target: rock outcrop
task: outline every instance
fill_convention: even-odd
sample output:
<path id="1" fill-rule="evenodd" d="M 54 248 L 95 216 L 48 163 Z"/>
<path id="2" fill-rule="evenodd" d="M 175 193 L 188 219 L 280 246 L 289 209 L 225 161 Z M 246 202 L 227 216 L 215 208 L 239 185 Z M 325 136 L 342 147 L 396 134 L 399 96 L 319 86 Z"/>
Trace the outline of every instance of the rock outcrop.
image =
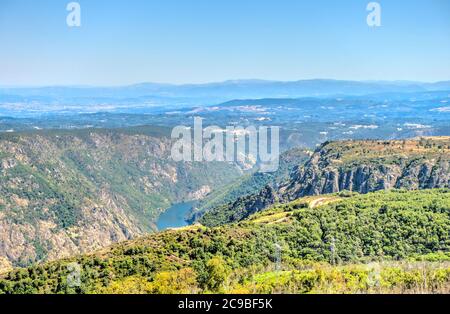
<path id="1" fill-rule="evenodd" d="M 305 196 L 335 193 L 346 190 L 361 193 L 392 189 L 405 189 L 412 190 L 450 187 L 450 137 L 435 137 L 410 140 L 382 141 L 370 140 L 328 142 L 319 147 L 305 164 L 298 165 L 294 168 L 284 182 L 278 188 L 267 186 L 258 192 L 241 198 L 236 201 L 216 207 L 206 212 L 199 220 L 202 224 L 213 226 L 243 219 L 253 213 L 260 211 L 277 202 L 287 202 Z"/>
<path id="2" fill-rule="evenodd" d="M 0 134 L 0 271 L 12 267 L 25 266 L 38 262 L 57 259 L 88 252 L 156 230 L 155 222 L 161 212 L 173 203 L 203 196 L 213 188 L 219 188 L 238 177 L 241 173 L 235 166 L 227 163 L 191 163 L 175 162 L 170 158 L 171 140 L 164 136 L 154 136 L 145 130 L 80 130 L 76 131 L 44 131 L 28 133 Z"/>
<path id="3" fill-rule="evenodd" d="M 450 187 L 450 140 L 443 138 L 426 138 L 419 140 L 389 141 L 347 141 L 326 143 L 319 148 L 305 165 L 296 167 L 292 173 L 289 181 L 280 191 L 287 199 L 295 199 L 303 196 L 333 193 L 345 190 L 363 193 L 394 188 L 403 189 L 418 189 L 441 188 Z"/>

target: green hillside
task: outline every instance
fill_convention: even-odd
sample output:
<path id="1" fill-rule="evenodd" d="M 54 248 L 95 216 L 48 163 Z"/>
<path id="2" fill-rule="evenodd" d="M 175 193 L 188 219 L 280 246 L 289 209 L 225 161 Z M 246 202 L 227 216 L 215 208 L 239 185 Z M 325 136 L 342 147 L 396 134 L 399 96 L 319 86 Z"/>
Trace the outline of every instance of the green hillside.
<path id="1" fill-rule="evenodd" d="M 413 190 L 417 189 L 450 188 L 450 137 L 422 137 L 415 139 L 386 141 L 376 140 L 353 140 L 325 142 L 314 152 L 306 162 L 297 164 L 281 183 L 275 188 L 264 186 L 254 193 L 245 195 L 224 204 L 220 204 L 205 211 L 198 221 L 207 226 L 215 226 L 241 220 L 258 211 L 278 202 L 285 202 L 309 195 L 318 195 L 336 193 L 342 191 L 352 191 L 360 193 L 366 193 L 380 190 L 399 189 Z"/>
<path id="2" fill-rule="evenodd" d="M 261 191 L 267 186 L 273 187 L 275 189 L 289 179 L 289 173 L 296 167 L 305 163 L 311 154 L 307 149 L 295 148 L 287 151 L 281 154 L 279 164 L 277 171 L 268 173 L 262 172 L 258 172 L 256 168 L 254 173 L 246 174 L 229 184 L 219 189 L 217 189 L 209 194 L 197 204 L 195 210 L 192 214 L 191 221 L 197 220 L 206 213 L 207 216 L 222 215 L 223 213 L 215 209 L 226 206 L 241 199 L 249 197 Z M 226 221 L 226 219 L 220 219 L 220 221 Z M 203 217 L 201 222 L 206 221 Z"/>
<path id="3" fill-rule="evenodd" d="M 104 129 L 57 130 L 4 134 L 0 135 L 0 270 L 74 255 L 89 252 L 113 243 L 137 237 L 151 231 L 156 231 L 155 222 L 160 213 L 175 203 L 203 197 L 203 194 L 230 183 L 241 175 L 236 166 L 227 163 L 213 162 L 208 163 L 194 162 L 187 163 L 175 162 L 170 158 L 171 140 L 164 134 L 167 130 L 156 127 L 141 127 L 137 128 L 108 130 Z"/>
<path id="4" fill-rule="evenodd" d="M 275 292 L 305 293 L 312 292 L 448 292 L 450 288 L 450 189 L 433 189 L 417 191 L 383 191 L 361 195 L 347 192 L 321 196 L 312 196 L 296 200 L 290 203 L 276 206 L 256 214 L 241 222 L 210 228 L 197 225 L 175 230 L 171 230 L 114 245 L 98 252 L 17 270 L 4 274 L 0 282 L 0 293 L 163 293 L 252 292 L 260 293 Z M 73 278 L 73 265 L 80 265 L 80 285 L 73 286 L 69 279 Z"/>

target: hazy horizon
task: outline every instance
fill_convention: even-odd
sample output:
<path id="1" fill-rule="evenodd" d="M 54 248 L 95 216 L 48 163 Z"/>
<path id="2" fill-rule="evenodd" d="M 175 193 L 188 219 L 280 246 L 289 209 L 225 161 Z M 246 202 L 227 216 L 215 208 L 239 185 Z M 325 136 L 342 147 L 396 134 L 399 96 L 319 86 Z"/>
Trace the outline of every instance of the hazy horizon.
<path id="1" fill-rule="evenodd" d="M 206 85 L 246 82 L 288 83 L 314 81 L 326 81 L 345 82 L 368 83 L 381 83 L 406 85 L 411 84 L 433 84 L 445 82 L 450 82 L 450 78 L 436 81 L 418 80 L 379 80 L 363 79 L 364 80 L 349 79 L 313 78 L 286 80 L 275 80 L 255 78 L 243 78 L 241 79 L 229 79 L 217 81 L 193 82 L 184 82 L 178 83 L 151 81 L 150 80 L 144 81 L 139 81 L 125 84 L 113 85 L 106 85 L 100 84 L 96 85 L 82 84 L 68 84 L 30 85 L 0 85 L 0 88 L 10 89 L 31 88 L 56 88 L 60 87 L 75 88 L 111 88 L 128 87 L 149 84 L 172 86 Z"/>

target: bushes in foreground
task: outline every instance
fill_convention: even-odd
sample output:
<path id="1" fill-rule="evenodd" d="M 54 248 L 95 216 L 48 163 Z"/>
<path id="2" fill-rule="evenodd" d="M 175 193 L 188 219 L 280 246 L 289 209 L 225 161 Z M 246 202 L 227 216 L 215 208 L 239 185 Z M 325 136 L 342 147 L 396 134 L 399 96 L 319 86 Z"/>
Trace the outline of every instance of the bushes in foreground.
<path id="1" fill-rule="evenodd" d="M 334 201 L 314 208 L 297 206 L 298 202 L 281 205 L 238 223 L 212 228 L 197 226 L 163 232 L 113 246 L 109 251 L 12 271 L 0 278 L 0 293 L 167 293 L 226 292 L 234 291 L 303 293 L 324 292 L 440 292 L 448 290 L 449 280 L 447 263 L 450 258 L 450 190 L 436 190 L 379 192 L 342 198 L 333 197 Z M 370 283 L 375 272 L 368 270 L 365 263 L 382 262 L 377 286 Z M 71 285 L 70 280 L 74 275 L 70 265 L 75 264 L 79 267 L 80 285 Z M 274 273 L 275 265 L 285 271 Z M 332 268 L 327 263 L 339 265 Z M 401 264 L 402 259 L 410 264 Z"/>

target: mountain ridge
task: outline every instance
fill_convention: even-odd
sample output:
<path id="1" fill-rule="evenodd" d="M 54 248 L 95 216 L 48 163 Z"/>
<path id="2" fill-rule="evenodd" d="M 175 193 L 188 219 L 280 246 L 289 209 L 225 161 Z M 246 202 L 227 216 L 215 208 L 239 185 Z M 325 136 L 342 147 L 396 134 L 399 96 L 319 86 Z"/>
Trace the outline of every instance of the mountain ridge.
<path id="1" fill-rule="evenodd" d="M 177 163 L 170 158 L 171 148 L 171 139 L 165 135 L 166 128 L 143 127 L 134 129 L 100 130 L 91 129 L 77 130 L 58 130 L 0 134 L 0 267 L 21 266 L 94 250 L 114 242 L 122 241 L 156 230 L 155 222 L 159 214 L 174 203 L 198 197 L 204 191 L 220 187 L 240 176 L 240 171 L 236 166 L 225 163 Z"/>
<path id="2" fill-rule="evenodd" d="M 291 201 L 304 196 L 327 194 L 344 191 L 365 193 L 396 188 L 412 189 L 441 188 L 450 188 L 450 137 L 442 137 L 422 137 L 417 139 L 384 141 L 376 140 L 363 140 L 331 141 L 323 143 L 312 155 L 306 163 L 296 166 L 282 184 L 278 188 L 268 185 L 252 195 L 248 195 L 206 211 L 198 220 L 209 227 L 241 220 L 276 203 Z"/>
<path id="3" fill-rule="evenodd" d="M 342 94 L 353 95 L 362 95 L 379 91 L 417 91 L 450 90 L 450 81 L 424 82 L 372 81 L 360 81 L 325 79 L 310 79 L 308 80 L 287 81 L 265 80 L 231 80 L 219 82 L 192 84 L 175 84 L 146 82 L 121 86 L 111 86 L 100 87 L 92 86 L 86 87 L 62 86 L 28 87 L 0 88 L 0 95 L 5 94 L 31 96 L 75 96 L 82 97 L 91 96 L 118 97 L 121 92 L 121 97 L 153 96 L 194 97 L 224 93 L 229 99 L 233 95 L 242 95 L 238 99 L 245 95 L 257 95 L 252 89 L 263 87 L 258 98 L 267 98 L 277 93 L 282 95 L 283 91 L 299 96 L 323 94 L 324 95 Z"/>

